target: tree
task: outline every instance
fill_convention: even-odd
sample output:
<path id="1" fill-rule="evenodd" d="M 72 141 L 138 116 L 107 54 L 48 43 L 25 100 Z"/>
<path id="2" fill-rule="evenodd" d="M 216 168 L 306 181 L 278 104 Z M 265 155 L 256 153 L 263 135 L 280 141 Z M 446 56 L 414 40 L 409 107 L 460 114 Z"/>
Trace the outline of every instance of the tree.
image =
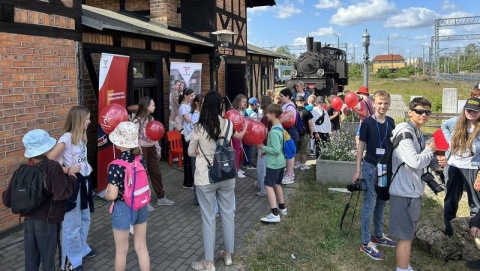
<path id="1" fill-rule="evenodd" d="M 298 57 L 295 54 L 291 53 L 288 47 L 289 46 L 281 46 L 276 48 L 275 52 L 278 54 L 284 55 L 286 58 L 278 59 L 275 60 L 275 64 L 278 65 L 294 66 L 293 65 Z"/>

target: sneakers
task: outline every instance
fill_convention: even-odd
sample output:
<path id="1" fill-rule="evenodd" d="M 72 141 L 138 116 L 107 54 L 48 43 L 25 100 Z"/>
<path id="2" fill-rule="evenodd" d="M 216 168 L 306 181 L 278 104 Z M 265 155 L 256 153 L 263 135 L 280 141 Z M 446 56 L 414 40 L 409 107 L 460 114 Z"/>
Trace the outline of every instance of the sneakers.
<path id="1" fill-rule="evenodd" d="M 270 223 L 276 223 L 280 222 L 280 215 L 274 215 L 273 213 L 269 213 L 266 217 L 261 218 L 262 223 L 263 222 Z"/>
<path id="2" fill-rule="evenodd" d="M 286 216 L 288 214 L 287 209 L 288 208 L 283 208 L 285 209 L 279 209 L 279 213 L 283 216 Z"/>
<path id="3" fill-rule="evenodd" d="M 363 245 L 363 243 L 360 247 L 360 251 L 363 252 L 369 257 L 374 260 L 382 260 L 384 259 L 384 255 L 380 252 L 372 242 L 371 242 L 366 245 Z"/>
<path id="4" fill-rule="evenodd" d="M 84 258 L 92 258 L 98 255 L 98 252 L 94 249 L 92 249 L 89 253 L 84 256 Z"/>
<path id="5" fill-rule="evenodd" d="M 182 186 L 183 188 L 188 189 L 192 189 L 193 191 L 193 186 Z"/>
<path id="6" fill-rule="evenodd" d="M 247 165 L 245 165 L 244 168 L 247 169 L 256 169 L 257 168 L 255 164 L 251 163 L 253 164 Z"/>
<path id="7" fill-rule="evenodd" d="M 152 212 L 156 210 L 155 209 L 152 205 L 151 207 L 151 204 L 148 204 L 147 207 L 148 212 Z"/>
<path id="8" fill-rule="evenodd" d="M 305 164 L 300 166 L 300 170 L 303 170 L 301 171 L 305 170 L 309 170 L 311 167 Z"/>
<path id="9" fill-rule="evenodd" d="M 286 173 L 282 180 L 282 185 L 286 185 L 293 184 L 294 182 L 294 177 L 287 174 Z"/>
<path id="10" fill-rule="evenodd" d="M 157 205 L 159 205 L 170 206 L 175 204 L 175 202 L 167 198 L 168 197 L 164 197 L 160 199 L 157 199 Z"/>
<path id="11" fill-rule="evenodd" d="M 262 192 L 257 192 L 256 195 L 260 197 L 265 197 L 268 195 L 264 194 L 260 193 Z"/>
<path id="12" fill-rule="evenodd" d="M 237 178 L 242 179 L 247 177 L 240 171 L 238 171 L 237 174 Z"/>
<path id="13" fill-rule="evenodd" d="M 224 250 L 220 250 L 219 253 L 220 258 L 224 260 L 225 265 L 228 266 L 232 265 L 232 259 L 231 254 L 227 252 Z"/>
<path id="14" fill-rule="evenodd" d="M 243 170 L 239 169 L 238 172 L 242 172 L 240 173 L 245 174 L 245 172 Z"/>
<path id="15" fill-rule="evenodd" d="M 294 169 L 299 169 L 301 166 L 302 165 L 298 162 L 295 162 L 294 167 Z"/>
<path id="16" fill-rule="evenodd" d="M 65 270 L 70 271 L 83 271 L 83 265 L 80 265 L 75 268 L 74 268 L 70 262 L 68 262 L 65 267 Z"/>
<path id="17" fill-rule="evenodd" d="M 374 236 L 371 237 L 371 242 L 377 245 L 379 245 L 389 247 L 396 247 L 397 243 L 393 240 L 389 238 L 385 235 L 382 236 L 384 237 L 378 238 Z"/>

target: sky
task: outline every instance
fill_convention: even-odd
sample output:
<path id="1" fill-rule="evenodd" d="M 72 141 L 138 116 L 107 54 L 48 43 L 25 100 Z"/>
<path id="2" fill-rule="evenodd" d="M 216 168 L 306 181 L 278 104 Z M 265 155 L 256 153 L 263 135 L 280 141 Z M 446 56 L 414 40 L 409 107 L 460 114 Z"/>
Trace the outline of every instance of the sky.
<path id="1" fill-rule="evenodd" d="M 247 43 L 273 50 L 279 46 L 291 46 L 290 51 L 298 56 L 306 49 L 302 46 L 295 45 L 305 45 L 307 36 L 313 36 L 315 41 L 335 45 L 339 42 L 341 49 L 345 50 L 346 43 L 348 58 L 350 62 L 361 62 L 363 58 L 362 35 L 367 28 L 371 43 L 369 48 L 370 60 L 380 54 L 399 54 L 406 58 L 427 57 L 431 39 L 435 32 L 434 24 L 436 19 L 480 16 L 480 2 L 475 0 L 330 0 L 276 0 L 276 6 L 270 6 L 251 8 L 247 8 Z M 480 34 L 480 24 L 439 28 L 439 35 Z M 447 48 L 440 53 L 452 52 L 469 44 L 474 43 L 480 47 L 480 41 L 473 40 L 469 41 L 440 41 L 440 49 Z"/>

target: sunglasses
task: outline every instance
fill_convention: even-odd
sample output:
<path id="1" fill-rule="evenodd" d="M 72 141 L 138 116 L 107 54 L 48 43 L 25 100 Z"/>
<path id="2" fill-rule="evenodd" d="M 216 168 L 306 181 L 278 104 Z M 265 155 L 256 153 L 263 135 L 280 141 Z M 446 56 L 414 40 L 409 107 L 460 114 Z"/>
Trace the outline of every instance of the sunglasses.
<path id="1" fill-rule="evenodd" d="M 421 115 L 425 114 L 426 116 L 430 116 L 432 112 L 431 111 L 431 110 L 414 109 L 413 109 L 412 110 L 412 111 L 419 115 Z"/>

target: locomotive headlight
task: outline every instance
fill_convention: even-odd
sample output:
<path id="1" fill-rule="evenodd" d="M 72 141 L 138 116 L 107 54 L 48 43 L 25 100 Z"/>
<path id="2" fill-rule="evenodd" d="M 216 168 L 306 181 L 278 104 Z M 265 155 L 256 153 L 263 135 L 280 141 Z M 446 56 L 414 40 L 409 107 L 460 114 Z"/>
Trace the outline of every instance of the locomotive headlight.
<path id="1" fill-rule="evenodd" d="M 316 73 L 317 73 L 318 76 L 323 76 L 324 74 L 324 70 L 322 69 L 318 69 Z"/>
<path id="2" fill-rule="evenodd" d="M 291 77 L 296 77 L 297 75 L 297 70 L 292 70 L 291 73 Z"/>

